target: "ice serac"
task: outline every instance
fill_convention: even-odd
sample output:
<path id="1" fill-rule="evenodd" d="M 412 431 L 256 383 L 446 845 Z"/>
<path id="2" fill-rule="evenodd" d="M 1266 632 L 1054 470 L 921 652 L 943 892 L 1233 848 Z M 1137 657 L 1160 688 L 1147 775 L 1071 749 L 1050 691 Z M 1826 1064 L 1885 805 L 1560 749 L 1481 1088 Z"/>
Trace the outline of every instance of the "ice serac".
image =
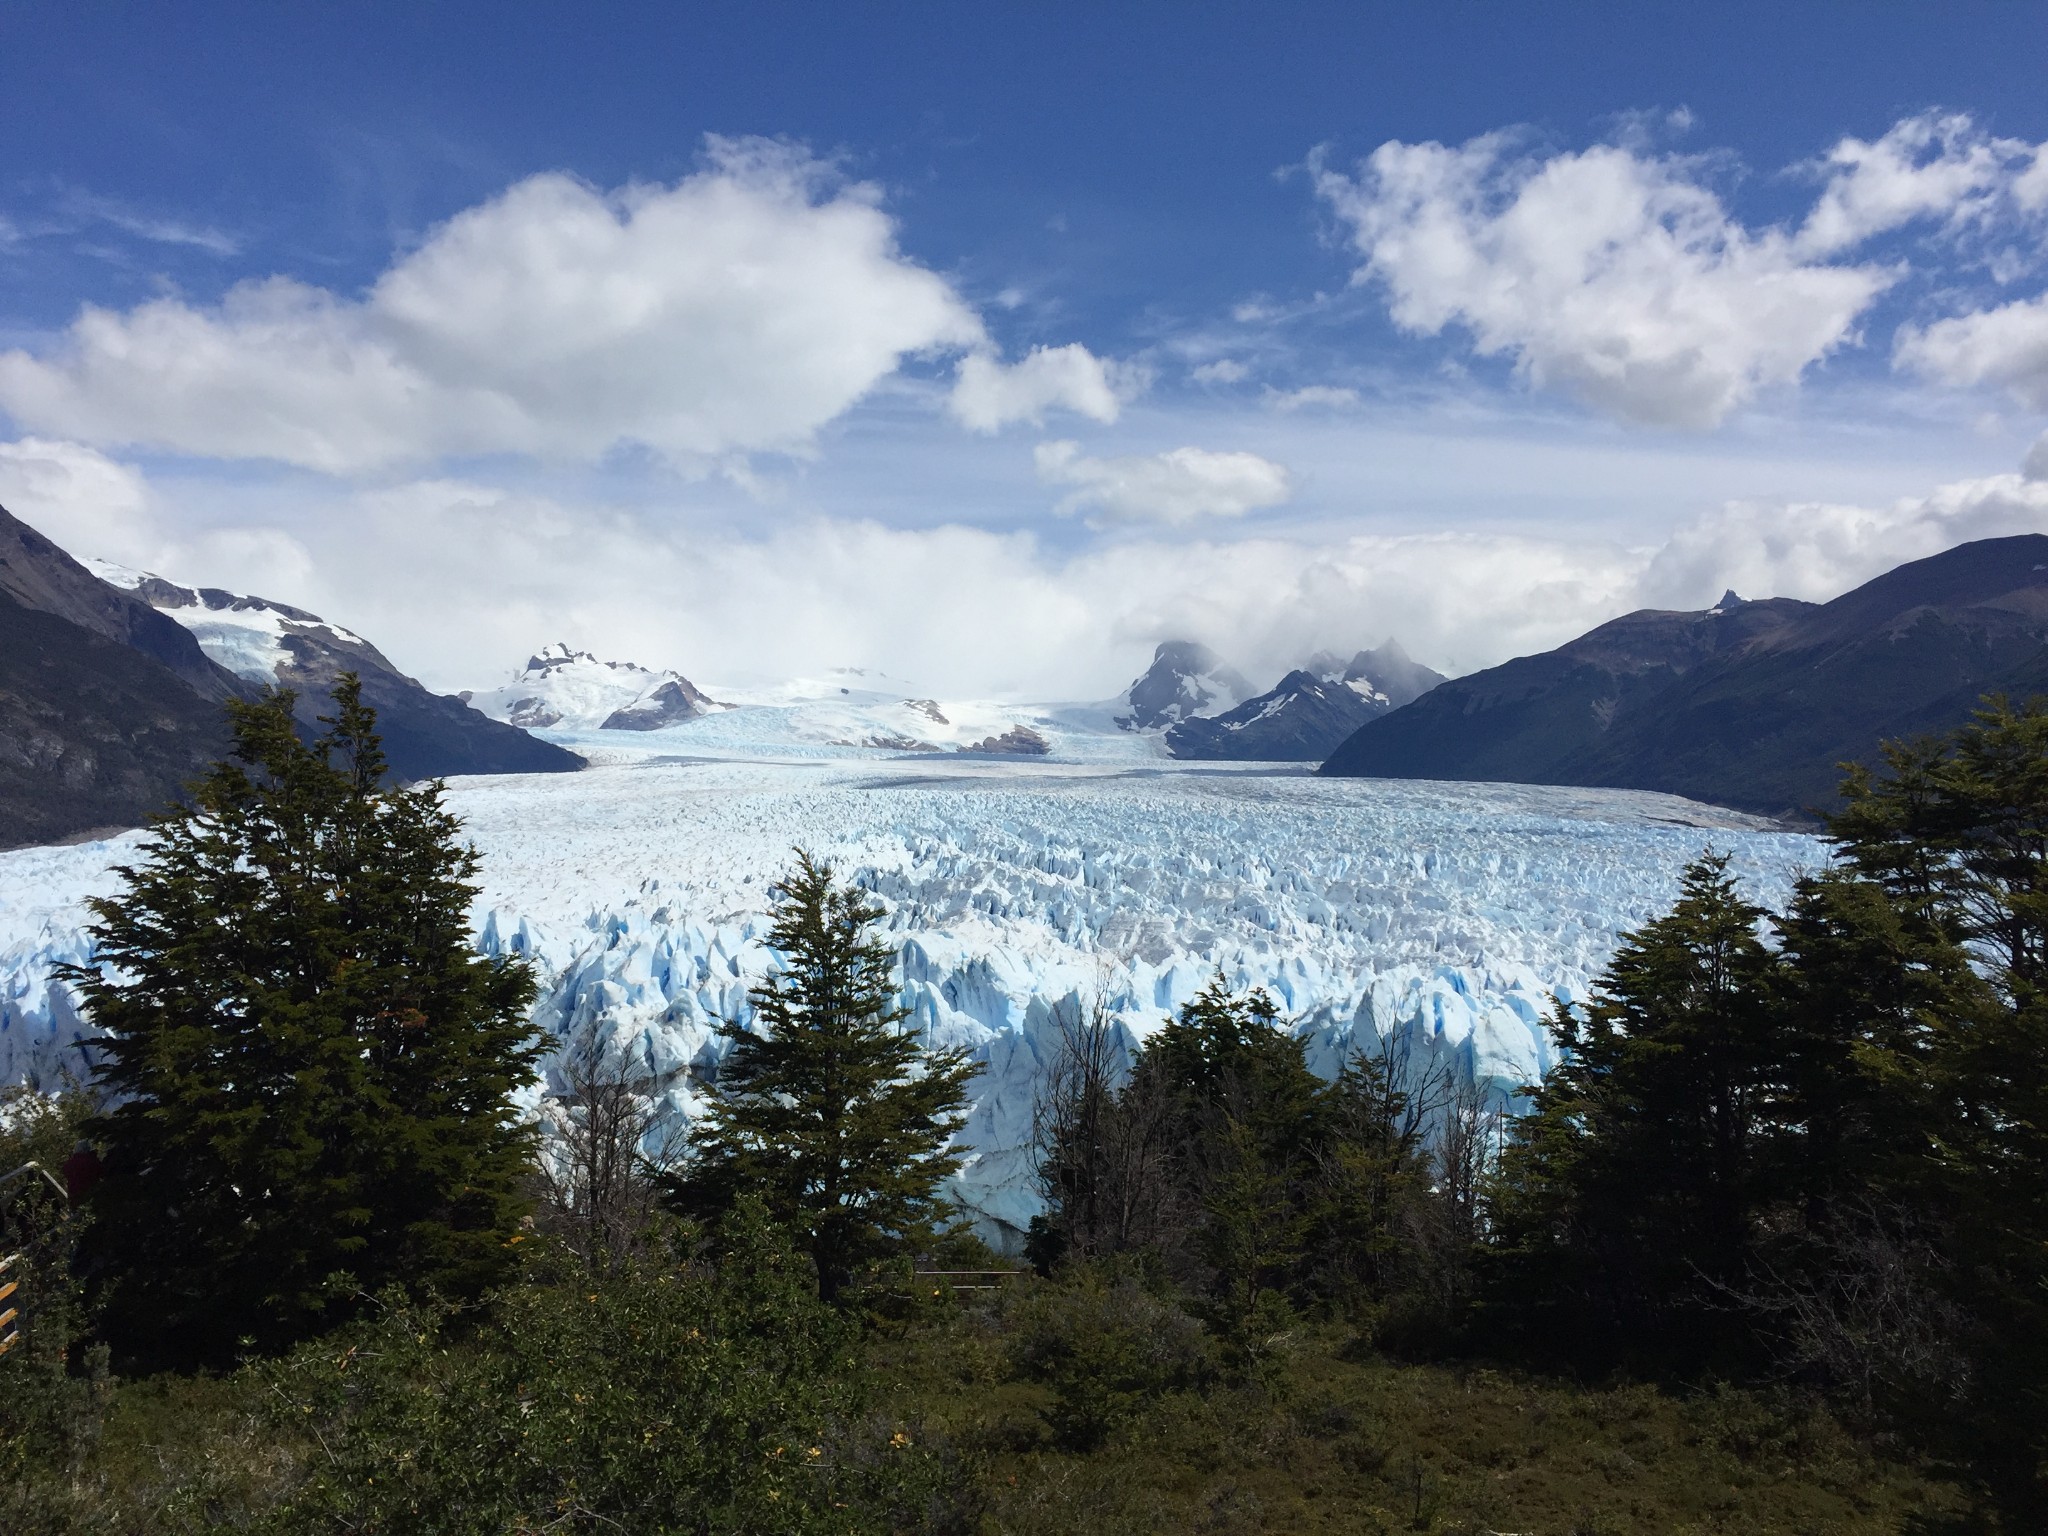
<path id="1" fill-rule="evenodd" d="M 1170 641 L 1159 644 L 1148 670 L 1131 684 L 1121 699 L 1117 723 L 1124 731 L 1158 731 L 1178 722 L 1220 712 L 1249 697 L 1253 691 L 1242 675 L 1224 664 L 1210 649 L 1196 641 Z"/>
<path id="2" fill-rule="evenodd" d="M 331 690 L 344 672 L 353 672 L 360 680 L 363 700 L 377 711 L 379 733 L 394 775 L 403 781 L 477 773 L 567 772 L 584 766 L 579 756 L 480 714 L 460 698 L 435 694 L 396 668 L 369 640 L 319 616 L 290 605 L 215 588 L 185 586 L 145 572 L 94 561 L 98 574 L 183 627 L 213 662 L 251 685 L 287 687 L 296 693 L 295 716 L 307 731 L 321 730 L 321 717 L 332 713 Z"/>
<path id="3" fill-rule="evenodd" d="M 1782 903 L 1794 872 L 1821 857 L 1814 841 L 1668 797 L 1587 790 L 1358 782 L 1174 767 L 1058 767 L 947 755 L 902 763 L 864 759 L 597 766 L 577 776 L 462 780 L 448 795 L 483 859 L 475 932 L 484 951 L 530 958 L 543 982 L 535 1018 L 555 1037 L 585 1033 L 652 1082 L 669 1107 L 691 1116 L 722 1050 L 721 1023 L 751 1019 L 748 991 L 774 960 L 763 945 L 768 888 L 801 844 L 881 898 L 911 1027 L 930 1043 L 963 1045 L 980 1061 L 957 1191 L 993 1235 L 1016 1234 L 1036 1209 L 1029 1151 L 1034 1094 L 1060 1043 L 1058 1019 L 1101 998 L 1131 1043 L 1140 1043 L 1213 976 L 1266 989 L 1326 1075 L 1356 1050 L 1389 1037 L 1497 1092 L 1534 1080 L 1553 1060 L 1543 1019 L 1553 997 L 1580 997 L 1623 931 L 1664 909 L 1683 864 L 1708 844 L 1726 850 L 1759 900 Z M 113 889 L 109 867 L 134 853 L 128 841 L 0 854 L 0 1079 L 49 1081 L 80 1066 L 83 1025 L 52 967 L 83 956 L 83 898 Z"/>

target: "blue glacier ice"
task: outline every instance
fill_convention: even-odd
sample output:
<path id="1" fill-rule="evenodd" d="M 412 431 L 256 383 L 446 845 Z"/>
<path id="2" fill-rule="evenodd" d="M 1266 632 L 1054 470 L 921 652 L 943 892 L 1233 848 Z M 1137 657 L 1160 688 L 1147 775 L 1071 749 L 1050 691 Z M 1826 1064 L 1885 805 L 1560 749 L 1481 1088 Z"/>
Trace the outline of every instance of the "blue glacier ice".
<path id="1" fill-rule="evenodd" d="M 1648 793 L 1518 786 L 1317 779 L 1296 770 L 1094 758 L 1008 762 L 925 756 L 751 754 L 727 720 L 694 756 L 685 732 L 663 733 L 669 751 L 619 755 L 582 774 L 456 779 L 447 792 L 484 859 L 474 924 L 482 950 L 529 957 L 544 982 L 535 1020 L 558 1038 L 586 1031 L 684 1116 L 700 1106 L 698 1073 L 717 1061 L 721 1021 L 749 1017 L 748 989 L 772 960 L 762 945 L 768 888 L 799 845 L 825 856 L 883 900 L 912 1026 L 933 1042 L 966 1045 L 980 1061 L 958 1195 L 993 1223 L 1018 1228 L 1035 1209 L 1028 1148 L 1035 1085 L 1059 1038 L 1054 1014 L 1101 1000 L 1139 1042 L 1219 970 L 1235 985 L 1265 987 L 1326 1074 L 1359 1048 L 1389 1036 L 1448 1060 L 1464 1078 L 1500 1093 L 1538 1078 L 1555 1057 L 1542 1021 L 1553 997 L 1582 997 L 1621 933 L 1663 910 L 1684 864 L 1708 845 L 1730 852 L 1752 895 L 1771 905 L 1825 855 L 1816 840 L 1732 813 Z M 83 900 L 118 888 L 110 867 L 135 853 L 137 833 L 106 842 L 0 853 L 0 1081 L 50 1081 L 80 1058 L 86 1027 L 53 967 L 86 958 Z"/>

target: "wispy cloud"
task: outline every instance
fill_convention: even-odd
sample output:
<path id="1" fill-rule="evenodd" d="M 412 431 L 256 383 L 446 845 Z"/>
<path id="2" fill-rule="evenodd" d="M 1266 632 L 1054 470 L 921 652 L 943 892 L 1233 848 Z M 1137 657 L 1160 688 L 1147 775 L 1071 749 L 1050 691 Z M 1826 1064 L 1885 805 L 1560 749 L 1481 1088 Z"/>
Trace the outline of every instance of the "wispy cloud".
<path id="1" fill-rule="evenodd" d="M 1204 518 L 1231 518 L 1285 503 L 1292 494 L 1291 477 L 1284 466 L 1248 452 L 1217 452 L 1189 446 L 1149 455 L 1090 457 L 1072 440 L 1039 444 L 1033 455 L 1038 477 L 1047 484 L 1072 488 L 1054 509 L 1063 516 L 1087 510 L 1110 522 L 1150 522 L 1181 526 Z"/>
<path id="2" fill-rule="evenodd" d="M 1347 387 L 1311 385 L 1288 391 L 1268 390 L 1265 398 L 1268 408 L 1285 414 L 1307 409 L 1342 410 L 1357 409 L 1363 402 L 1358 390 Z"/>
<path id="3" fill-rule="evenodd" d="M 66 207 L 86 219 L 108 225 L 134 237 L 156 243 L 198 249 L 223 258 L 237 256 L 243 248 L 243 242 L 235 236 L 212 226 L 196 224 L 177 219 L 150 215 L 108 198 L 86 193 L 72 193 L 65 200 Z"/>

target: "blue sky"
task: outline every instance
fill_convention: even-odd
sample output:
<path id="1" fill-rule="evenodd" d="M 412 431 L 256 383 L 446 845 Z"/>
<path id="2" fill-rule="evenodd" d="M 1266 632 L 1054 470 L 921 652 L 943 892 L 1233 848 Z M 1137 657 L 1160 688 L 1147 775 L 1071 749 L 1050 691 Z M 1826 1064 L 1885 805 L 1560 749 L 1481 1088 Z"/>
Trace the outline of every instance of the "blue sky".
<path id="1" fill-rule="evenodd" d="M 0 24 L 0 500 L 78 551 L 302 603 L 369 634 L 430 683 L 480 687 L 553 638 L 714 678 L 868 663 L 929 689 L 1077 696 L 1111 692 L 1162 637 L 1204 637 L 1255 673 L 1397 633 L 1422 657 L 1458 671 L 1561 640 L 1629 606 L 1705 604 L 1725 586 L 1818 598 L 1959 539 L 2048 525 L 2048 449 L 2022 470 L 2048 418 L 2048 8 L 2037 6 L 781 6 L 208 6 L 167 24 L 120 6 L 13 5 Z"/>

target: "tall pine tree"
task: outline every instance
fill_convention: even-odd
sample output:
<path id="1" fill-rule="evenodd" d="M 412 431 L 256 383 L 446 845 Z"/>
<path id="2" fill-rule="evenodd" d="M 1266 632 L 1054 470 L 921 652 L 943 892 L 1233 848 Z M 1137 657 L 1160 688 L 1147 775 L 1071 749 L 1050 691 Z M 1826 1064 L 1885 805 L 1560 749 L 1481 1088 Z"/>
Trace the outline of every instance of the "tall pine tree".
<path id="1" fill-rule="evenodd" d="M 1731 1332 L 1714 1290 L 1745 1277 L 1755 1211 L 1768 1199 L 1770 1105 L 1783 1086 L 1771 1007 L 1774 958 L 1756 933 L 1764 911 L 1740 897 L 1724 856 L 1708 854 L 1686 869 L 1675 908 L 1624 939 L 1583 1013 L 1559 1007 L 1551 1022 L 1564 1058 L 1533 1094 L 1534 1111 L 1512 1127 L 1492 1213 L 1505 1254 L 1500 1288 L 1512 1309 L 1529 1312 L 1528 1297 L 1565 1316 L 1532 1321 L 1543 1331 L 1636 1355 L 1696 1357 Z"/>
<path id="2" fill-rule="evenodd" d="M 142 1364 L 221 1364 L 246 1347 L 278 1350 L 347 1314 L 351 1295 L 393 1283 L 473 1296 L 506 1274 L 531 1144 L 512 1099 L 539 1055 L 526 1017 L 534 986 L 522 963 L 478 957 L 467 924 L 477 865 L 436 785 L 388 787 L 374 719 L 352 675 L 343 676 L 325 734 L 309 745 L 296 734 L 290 692 L 230 705 L 234 753 L 195 787 L 193 802 L 158 819 L 120 895 L 94 902 L 95 962 L 70 974 L 103 1038 L 96 1080 L 109 1106 L 92 1127 L 106 1165 L 81 1262 L 102 1302 L 105 1331 L 122 1356 Z"/>
<path id="3" fill-rule="evenodd" d="M 977 1070 L 962 1049 L 928 1049 L 900 1027 L 909 1014 L 896 1003 L 893 951 L 869 933 L 883 909 L 864 892 L 835 883 L 831 867 L 800 851 L 794 871 L 770 891 L 776 902 L 768 942 L 779 965 L 752 994 L 758 1028 L 725 1027 L 730 1048 L 719 1069 L 716 1098 L 692 1134 L 691 1160 L 670 1182 L 675 1207 L 700 1219 L 718 1220 L 748 1195 L 759 1198 L 812 1256 L 820 1297 L 835 1301 L 866 1265 L 929 1237 L 944 1210 L 937 1187 L 961 1162 L 948 1143 L 964 1120 L 965 1085 Z"/>

